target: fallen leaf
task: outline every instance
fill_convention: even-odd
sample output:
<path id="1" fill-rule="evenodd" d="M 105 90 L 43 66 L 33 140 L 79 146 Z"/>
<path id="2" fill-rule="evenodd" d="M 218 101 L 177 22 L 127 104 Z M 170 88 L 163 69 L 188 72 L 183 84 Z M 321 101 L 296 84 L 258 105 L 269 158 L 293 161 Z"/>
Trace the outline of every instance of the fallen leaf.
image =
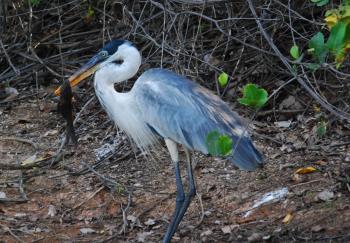
<path id="1" fill-rule="evenodd" d="M 264 235 L 262 239 L 265 241 L 266 241 L 270 240 L 272 236 L 270 235 L 266 235 L 265 237 Z"/>
<path id="2" fill-rule="evenodd" d="M 232 231 L 230 225 L 226 226 L 225 226 L 221 228 L 221 229 L 224 234 L 231 234 Z"/>
<path id="3" fill-rule="evenodd" d="M 263 237 L 263 235 L 259 233 L 253 233 L 252 235 L 248 237 L 248 242 L 261 242 L 261 241 Z"/>
<path id="4" fill-rule="evenodd" d="M 212 230 L 207 230 L 203 232 L 199 235 L 202 237 L 207 236 L 209 236 L 214 233 L 213 232 Z"/>
<path id="5" fill-rule="evenodd" d="M 291 96 L 289 96 L 280 103 L 279 108 L 280 110 L 287 109 L 293 109 L 298 110 L 303 108 L 303 107 L 298 100 L 295 99 L 295 97 L 290 95 Z"/>
<path id="6" fill-rule="evenodd" d="M 327 162 L 322 160 L 318 160 L 320 161 L 316 161 L 315 164 L 318 165 L 323 166 L 327 165 Z"/>
<path id="7" fill-rule="evenodd" d="M 334 192 L 330 191 L 326 189 L 326 190 L 323 191 L 317 194 L 317 198 L 323 201 L 328 201 L 334 198 Z"/>
<path id="8" fill-rule="evenodd" d="M 6 193 L 1 191 L 0 192 L 0 199 L 4 199 L 7 198 Z"/>
<path id="9" fill-rule="evenodd" d="M 149 219 L 145 222 L 143 223 L 146 225 L 151 226 L 156 224 L 155 220 L 153 219 Z"/>
<path id="10" fill-rule="evenodd" d="M 37 155 L 35 154 L 29 157 L 23 161 L 22 162 L 21 164 L 23 165 L 32 164 L 34 163 L 37 157 Z"/>
<path id="11" fill-rule="evenodd" d="M 80 230 L 81 234 L 91 234 L 96 232 L 94 229 L 90 228 L 81 228 Z"/>
<path id="12" fill-rule="evenodd" d="M 316 225 L 312 227 L 311 230 L 312 232 L 316 232 L 316 233 L 321 231 L 324 230 L 324 227 L 323 227 L 319 225 Z"/>
<path id="13" fill-rule="evenodd" d="M 295 174 L 297 173 L 293 174 L 292 178 L 293 180 L 294 181 L 298 183 L 304 182 L 306 179 L 305 177 L 299 174 Z"/>
<path id="14" fill-rule="evenodd" d="M 55 206 L 51 205 L 49 205 L 48 208 L 48 216 L 53 217 L 55 216 L 57 212 Z"/>
<path id="15" fill-rule="evenodd" d="M 291 120 L 286 120 L 288 121 L 282 121 L 274 122 L 275 126 L 281 128 L 286 128 L 291 127 L 289 126 L 293 123 L 292 122 Z"/>
<path id="16" fill-rule="evenodd" d="M 38 156 L 35 154 L 29 157 L 23 161 L 22 160 L 21 165 L 27 165 L 36 163 L 41 161 L 46 160 L 50 158 L 55 154 L 53 153 L 49 152 L 47 153 L 42 156 Z"/>
<path id="17" fill-rule="evenodd" d="M 50 130 L 46 132 L 45 131 L 44 137 L 57 135 L 59 131 L 57 130 Z"/>
<path id="18" fill-rule="evenodd" d="M 316 168 L 310 166 L 308 167 L 300 168 L 294 173 L 301 174 L 306 174 L 311 173 L 317 170 L 316 169 Z"/>
<path id="19" fill-rule="evenodd" d="M 146 238 L 152 234 L 153 234 L 153 231 L 149 231 L 151 232 L 146 232 L 138 233 L 137 236 L 137 241 L 140 242 L 146 242 Z"/>
<path id="20" fill-rule="evenodd" d="M 287 214 L 282 221 L 284 224 L 288 224 L 291 220 L 293 217 L 291 213 L 287 213 Z"/>
<path id="21" fill-rule="evenodd" d="M 221 228 L 222 232 L 225 234 L 231 234 L 232 230 L 239 227 L 239 225 L 235 224 L 237 225 L 228 225 Z"/>
<path id="22" fill-rule="evenodd" d="M 27 214 L 25 213 L 17 213 L 13 216 L 16 218 L 23 218 L 27 216 Z"/>
<path id="23" fill-rule="evenodd" d="M 5 87 L 5 92 L 7 97 L 3 100 L 3 102 L 7 101 L 6 102 L 13 100 L 18 96 L 19 92 L 18 93 L 17 89 L 11 87 L 7 87 L 6 89 Z"/>

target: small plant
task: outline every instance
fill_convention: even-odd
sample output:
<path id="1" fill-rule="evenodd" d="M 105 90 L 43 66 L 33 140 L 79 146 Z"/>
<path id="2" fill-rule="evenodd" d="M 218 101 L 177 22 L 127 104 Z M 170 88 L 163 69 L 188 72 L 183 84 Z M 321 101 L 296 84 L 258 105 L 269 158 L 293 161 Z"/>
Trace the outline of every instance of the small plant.
<path id="1" fill-rule="evenodd" d="M 228 81 L 228 74 L 224 72 L 223 72 L 219 75 L 218 80 L 219 84 L 221 87 L 225 87 L 227 85 Z"/>
<path id="2" fill-rule="evenodd" d="M 327 123 L 323 120 L 321 120 L 321 121 L 317 123 L 316 134 L 319 138 L 323 137 L 323 135 L 324 137 L 327 131 Z"/>
<path id="3" fill-rule="evenodd" d="M 86 21 L 88 22 L 92 21 L 93 18 L 95 14 L 93 7 L 90 5 L 89 5 L 85 18 Z"/>
<path id="4" fill-rule="evenodd" d="M 327 126 L 328 126 L 326 117 L 325 116 L 325 115 L 318 106 L 314 106 L 315 118 L 317 122 L 313 129 L 315 137 L 321 138 L 325 136 L 327 132 Z"/>
<path id="5" fill-rule="evenodd" d="M 227 156 L 231 154 L 232 152 L 233 141 L 230 137 L 224 134 L 221 134 L 217 131 L 212 131 L 207 135 L 206 142 L 209 154 L 213 156 Z"/>
<path id="6" fill-rule="evenodd" d="M 299 59 L 300 55 L 299 48 L 297 45 L 294 45 L 290 50 L 290 54 L 295 60 Z"/>
<path id="7" fill-rule="evenodd" d="M 310 0 L 318 6 L 323 6 L 329 3 L 329 0 Z"/>
<path id="8" fill-rule="evenodd" d="M 239 103 L 243 105 L 251 107 L 256 109 L 260 108 L 264 106 L 268 100 L 268 92 L 264 89 L 254 84 L 250 83 L 243 87 L 243 97 L 238 99 Z"/>
<path id="9" fill-rule="evenodd" d="M 40 4 L 41 2 L 41 0 L 31 0 L 31 4 L 32 6 L 36 6 Z"/>
<path id="10" fill-rule="evenodd" d="M 320 66 L 326 62 L 327 55 L 333 56 L 336 64 L 336 68 L 339 68 L 344 61 L 346 57 L 350 50 L 350 0 L 345 0 L 338 8 L 332 9 L 327 11 L 325 15 L 325 24 L 330 32 L 329 36 L 327 40 L 325 40 L 324 34 L 320 32 L 316 33 L 310 40 L 308 44 L 308 51 L 312 56 L 315 62 L 307 64 L 307 67 L 313 70 L 317 70 Z M 301 55 L 300 55 L 298 46 L 294 45 L 290 50 L 290 54 L 294 59 L 298 59 Z M 310 0 L 318 6 L 323 6 L 329 3 L 329 0 Z"/>

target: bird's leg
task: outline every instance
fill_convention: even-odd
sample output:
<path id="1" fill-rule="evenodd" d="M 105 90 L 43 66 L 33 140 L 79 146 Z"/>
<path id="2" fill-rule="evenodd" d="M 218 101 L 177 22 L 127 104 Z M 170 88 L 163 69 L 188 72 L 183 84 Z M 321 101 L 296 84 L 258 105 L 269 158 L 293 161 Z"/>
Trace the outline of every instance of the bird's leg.
<path id="1" fill-rule="evenodd" d="M 177 219 L 183 204 L 185 197 L 181 176 L 179 164 L 179 160 L 178 153 L 177 144 L 174 142 L 170 140 L 166 139 L 165 141 L 168 149 L 170 153 L 174 166 L 176 179 L 176 185 L 177 189 L 176 196 L 176 204 L 175 208 L 170 225 L 169 225 L 166 233 L 163 240 L 164 243 L 170 242 L 171 239 L 173 235 L 176 230 L 175 224 L 176 220 Z"/>
<path id="2" fill-rule="evenodd" d="M 186 161 L 188 177 L 189 188 L 188 192 L 185 196 L 185 198 L 179 213 L 175 220 L 174 225 L 172 228 L 173 232 L 172 230 L 171 234 L 172 236 L 175 232 L 184 215 L 190 204 L 192 200 L 196 193 L 196 189 L 195 182 L 193 175 L 192 166 L 192 161 L 191 157 L 190 152 L 186 147 L 185 149 L 186 157 Z"/>

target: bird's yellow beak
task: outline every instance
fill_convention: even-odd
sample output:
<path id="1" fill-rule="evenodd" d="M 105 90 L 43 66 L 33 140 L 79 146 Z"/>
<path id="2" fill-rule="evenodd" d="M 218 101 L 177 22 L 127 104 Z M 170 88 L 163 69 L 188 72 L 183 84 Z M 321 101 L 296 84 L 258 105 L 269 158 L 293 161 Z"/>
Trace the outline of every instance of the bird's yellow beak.
<path id="1" fill-rule="evenodd" d="M 69 78 L 70 86 L 73 87 L 77 85 L 83 80 L 95 73 L 99 66 L 98 63 L 99 63 L 99 59 L 95 57 L 93 57 L 84 65 L 78 70 Z M 60 87 L 56 89 L 54 93 L 55 93 L 56 96 L 60 96 L 62 90 L 61 85 Z"/>

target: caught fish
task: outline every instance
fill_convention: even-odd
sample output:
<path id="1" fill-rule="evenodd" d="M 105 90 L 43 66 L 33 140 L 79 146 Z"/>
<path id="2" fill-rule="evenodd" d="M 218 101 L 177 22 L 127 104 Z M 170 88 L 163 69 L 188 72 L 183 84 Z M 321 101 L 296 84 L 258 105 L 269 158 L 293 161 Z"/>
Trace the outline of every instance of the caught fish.
<path id="1" fill-rule="evenodd" d="M 72 90 L 70 84 L 68 80 L 65 80 L 62 85 L 61 88 L 61 92 L 60 97 L 57 108 L 58 111 L 63 117 L 67 122 L 66 131 L 66 144 L 68 144 L 70 140 L 76 145 L 77 145 L 77 139 L 74 128 L 73 123 L 73 106 L 72 102 L 73 96 Z"/>

